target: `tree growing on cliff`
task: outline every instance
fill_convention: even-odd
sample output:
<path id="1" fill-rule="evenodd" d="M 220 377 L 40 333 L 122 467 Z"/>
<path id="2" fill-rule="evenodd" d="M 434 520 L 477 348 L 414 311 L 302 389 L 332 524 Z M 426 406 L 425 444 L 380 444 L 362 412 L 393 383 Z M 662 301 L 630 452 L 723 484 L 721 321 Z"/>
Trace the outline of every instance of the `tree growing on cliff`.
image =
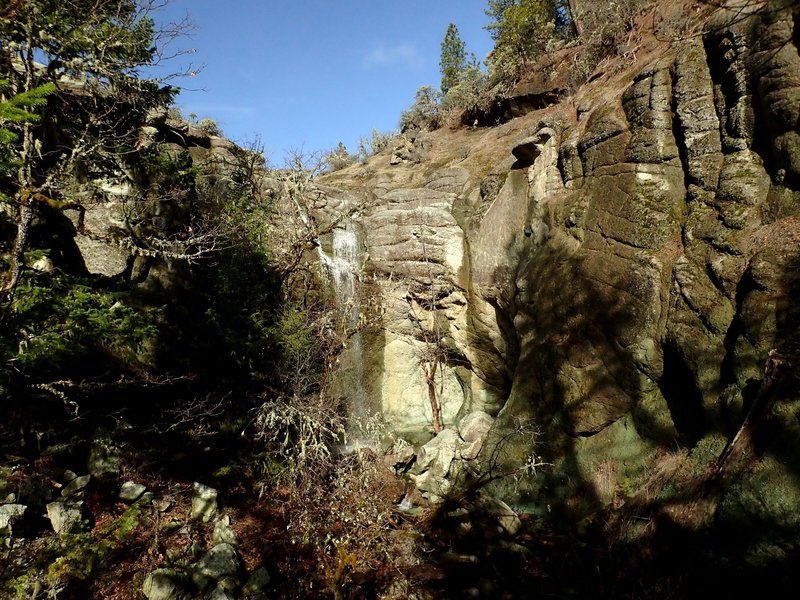
<path id="1" fill-rule="evenodd" d="M 461 75 L 467 67 L 467 56 L 465 48 L 465 44 L 461 38 L 457 27 L 454 23 L 450 23 L 443 40 L 441 44 L 440 63 L 440 71 L 442 76 L 441 83 L 441 91 L 444 96 L 448 91 L 458 83 Z"/>
<path id="2" fill-rule="evenodd" d="M 554 0 L 521 0 L 505 8 L 500 20 L 490 25 L 495 37 L 496 44 L 491 56 L 491 64 L 496 72 L 505 80 L 517 80 L 521 73 L 538 54 L 544 51 L 548 42 L 553 39 L 556 29 L 556 9 Z"/>
<path id="3" fill-rule="evenodd" d="M 30 99 L 36 90 L 58 90 L 49 97 L 54 109 L 47 111 L 41 102 L 28 106 L 29 111 L 44 115 L 44 119 L 29 119 L 10 124 L 15 137 L 9 140 L 6 149 L 16 166 L 14 176 L 3 185 L 14 203 L 16 234 L 2 291 L 7 294 L 17 286 L 24 264 L 23 258 L 34 219 L 42 205 L 61 210 L 81 207 L 76 197 L 66 197 L 64 180 L 82 170 L 85 177 L 99 175 L 112 164 L 118 165 L 120 149 L 130 148 L 135 144 L 136 126 L 150 108 L 167 103 L 175 93 L 157 82 L 138 78 L 140 69 L 159 61 L 158 34 L 150 14 L 155 5 L 152 0 L 72 0 L 68 2 L 51 2 L 44 0 L 16 0 L 0 13 L 0 76 L 8 81 L 9 94 Z"/>
<path id="4" fill-rule="evenodd" d="M 498 42 L 502 29 L 502 24 L 505 12 L 509 8 L 516 4 L 516 0 L 488 0 L 488 5 L 484 12 L 491 20 L 489 24 L 484 27 L 489 33 L 493 41 Z"/>
<path id="5" fill-rule="evenodd" d="M 547 49 L 549 44 L 554 40 L 571 38 L 579 35 L 581 31 L 575 0 L 490 0 L 484 13 L 492 20 L 485 27 L 496 44 L 489 61 L 496 78 L 512 82 L 516 81 L 528 65 Z"/>

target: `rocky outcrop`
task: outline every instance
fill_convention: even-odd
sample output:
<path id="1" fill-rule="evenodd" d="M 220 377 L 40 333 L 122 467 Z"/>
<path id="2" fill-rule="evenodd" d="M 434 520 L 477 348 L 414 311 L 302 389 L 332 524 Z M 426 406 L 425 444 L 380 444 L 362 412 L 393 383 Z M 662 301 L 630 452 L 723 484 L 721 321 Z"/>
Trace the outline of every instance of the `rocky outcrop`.
<path id="1" fill-rule="evenodd" d="M 566 102 L 527 115 L 490 131 L 469 131 L 472 153 L 448 147 L 446 140 L 427 139 L 428 166 L 369 164 L 372 179 L 337 175 L 325 184 L 369 191 L 373 201 L 363 214 L 365 294 L 380 295 L 381 319 L 362 351 L 372 366 L 373 393 L 388 422 L 398 433 L 414 439 L 433 430 L 426 362 L 440 361 L 434 392 L 448 427 L 475 410 L 496 417 L 486 443 L 505 446 L 488 460 L 510 466 L 530 455 L 532 436 L 505 444 L 509 432 L 526 420 L 538 427 L 537 446 L 554 465 L 549 476 L 539 477 L 525 493 L 548 503 L 581 495 L 596 507 L 634 494 L 678 447 L 697 471 L 705 469 L 737 430 L 765 379 L 764 365 L 770 350 L 788 364 L 796 363 L 799 338 L 797 302 L 800 225 L 798 138 L 800 69 L 794 23 L 788 10 L 758 11 L 749 4 L 715 12 L 703 36 L 691 38 L 642 66 L 584 90 Z M 780 460 L 760 462 L 758 482 L 776 482 L 799 466 L 796 389 L 784 389 L 767 423 L 773 441 L 759 441 L 758 453 L 776 453 Z M 433 495 L 441 495 L 461 440 L 448 428 L 418 455 L 418 477 Z M 743 513 L 754 508 L 743 500 L 722 502 Z M 520 492 L 498 483 L 496 490 L 512 498 Z M 676 475 L 675 490 L 689 482 Z"/>

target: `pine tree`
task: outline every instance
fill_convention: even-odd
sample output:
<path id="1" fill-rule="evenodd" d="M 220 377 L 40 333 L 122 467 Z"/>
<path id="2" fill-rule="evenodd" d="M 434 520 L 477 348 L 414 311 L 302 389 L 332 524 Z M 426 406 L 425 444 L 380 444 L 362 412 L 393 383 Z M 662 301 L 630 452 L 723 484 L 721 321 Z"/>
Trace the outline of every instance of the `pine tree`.
<path id="1" fill-rule="evenodd" d="M 28 92 L 15 95 L 5 100 L 0 100 L 0 178 L 8 176 L 19 163 L 14 160 L 12 145 L 20 137 L 13 129 L 19 129 L 24 124 L 33 123 L 39 120 L 39 115 L 30 111 L 46 104 L 46 98 L 55 91 L 55 86 L 51 82 L 33 89 Z M 9 80 L 0 79 L 0 99 L 9 86 Z M 10 201 L 11 199 L 3 193 L 0 187 L 0 201 Z"/>
<path id="2" fill-rule="evenodd" d="M 487 26 L 495 40 L 495 47 L 492 53 L 491 60 L 493 71 L 505 80 L 514 81 L 536 55 L 544 50 L 548 42 L 555 37 L 560 17 L 564 12 L 559 7 L 559 0 L 490 0 L 490 8 L 485 12 L 496 20 Z"/>
<path id="3" fill-rule="evenodd" d="M 488 30 L 493 41 L 497 42 L 500 38 L 505 11 L 516 4 L 516 0 L 488 0 L 488 7 L 483 11 L 492 21 L 484 28 Z"/>
<path id="4" fill-rule="evenodd" d="M 441 83 L 441 90 L 442 94 L 446 94 L 448 90 L 458 84 L 460 76 L 467 69 L 467 56 L 464 43 L 459 34 L 457 26 L 450 22 L 443 40 L 441 44 L 440 67 L 440 71 L 442 76 Z"/>

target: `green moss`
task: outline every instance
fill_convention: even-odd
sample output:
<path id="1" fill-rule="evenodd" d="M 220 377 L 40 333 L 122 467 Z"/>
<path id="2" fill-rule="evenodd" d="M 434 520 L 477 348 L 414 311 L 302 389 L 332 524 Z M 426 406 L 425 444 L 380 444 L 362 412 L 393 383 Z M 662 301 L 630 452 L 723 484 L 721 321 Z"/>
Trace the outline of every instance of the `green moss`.
<path id="1" fill-rule="evenodd" d="M 698 477 L 704 474 L 712 462 L 716 461 L 724 449 L 727 443 L 727 437 L 720 433 L 715 433 L 702 438 L 691 451 L 687 465 L 687 469 L 681 474 L 685 477 L 689 478 Z"/>
<path id="2" fill-rule="evenodd" d="M 752 472 L 744 475 L 727 490 L 720 503 L 719 520 L 722 527 L 735 531 L 736 544 L 740 546 L 744 560 L 750 564 L 761 567 L 782 562 L 789 552 L 796 552 L 800 535 L 800 513 L 796 510 L 800 503 L 800 485 L 795 474 L 779 457 L 767 456 L 755 466 Z"/>
<path id="3" fill-rule="evenodd" d="M 135 503 L 120 516 L 93 532 L 85 532 L 60 536 L 57 540 L 59 557 L 47 568 L 47 580 L 53 587 L 72 579 L 86 580 L 90 577 L 99 563 L 113 551 L 132 539 L 134 532 L 140 524 L 143 508 Z"/>

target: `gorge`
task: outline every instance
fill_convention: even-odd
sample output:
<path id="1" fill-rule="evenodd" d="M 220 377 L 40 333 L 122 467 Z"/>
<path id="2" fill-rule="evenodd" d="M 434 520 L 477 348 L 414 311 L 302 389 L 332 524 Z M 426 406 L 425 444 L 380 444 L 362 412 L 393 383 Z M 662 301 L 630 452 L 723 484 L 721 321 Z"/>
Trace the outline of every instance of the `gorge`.
<path id="1" fill-rule="evenodd" d="M 147 536 L 181 535 L 186 551 L 158 546 L 136 565 L 127 597 L 177 598 L 358 597 L 395 598 L 576 596 L 682 598 L 796 590 L 800 535 L 800 400 L 797 371 L 800 333 L 800 64 L 797 5 L 730 0 L 720 7 L 683 4 L 690 17 L 668 37 L 657 35 L 657 11 L 642 11 L 635 48 L 600 65 L 588 82 L 567 93 L 564 82 L 577 52 L 568 48 L 497 107 L 467 125 L 402 132 L 388 149 L 349 166 L 313 177 L 264 168 L 251 153 L 164 110 L 151 110 L 137 134 L 139 147 L 155 149 L 196 178 L 191 202 L 175 193 L 146 209 L 148 224 L 163 218 L 177 247 L 120 243 L 138 237 L 121 225 L 131 216 L 132 188 L 141 188 L 137 208 L 162 179 L 132 168 L 104 179 L 81 220 L 51 212 L 34 224 L 54 266 L 99 281 L 124 280 L 133 294 L 108 301 L 154 311 L 160 338 L 129 355 L 111 344 L 99 351 L 103 375 L 68 360 L 50 378 L 0 379 L 0 386 L 66 415 L 75 396 L 74 439 L 70 443 L 26 401 L 9 404 L 4 417 L 18 428 L 0 438 L 0 531 L 10 557 L 19 527 L 22 549 L 35 547 L 56 496 L 48 482 L 58 478 L 59 499 L 92 522 L 69 535 L 92 536 L 114 519 L 174 520 L 173 529 Z M 238 224 L 267 223 L 268 253 L 278 267 L 263 267 L 258 253 L 238 257 L 236 269 L 213 253 L 194 261 L 185 226 L 192 202 L 206 203 Z M 300 469 L 315 468 L 309 457 L 335 455 L 347 464 L 302 487 L 308 499 L 292 505 L 282 491 L 295 480 L 268 479 L 280 463 L 255 442 L 276 443 L 268 429 L 304 443 Z M 59 580 L 54 558 L 36 569 L 0 568 L 10 598 L 41 598 L 48 585 L 62 599 L 89 593 L 94 574 Z M 259 390 L 230 385 L 222 400 L 250 405 L 235 418 L 225 414 L 207 382 L 254 370 L 254 355 L 278 367 L 254 378 Z M 103 500 L 123 479 L 148 479 L 149 502 L 102 510 Z M 315 506 L 321 495 L 328 504 L 303 525 L 266 505 Z M 26 323 L 5 361 L 14 368 L 37 342 Z M 74 562 L 93 565 L 109 558 L 76 538 L 52 556 L 84 548 Z M 65 493 L 80 464 L 94 478 L 79 502 Z M 337 510 L 359 527 L 330 527 L 323 542 L 307 542 Z M 241 276 L 248 293 L 230 292 L 232 279 L 215 280 L 203 264 Z M 388 555 L 414 557 L 401 564 L 368 553 L 397 532 Z M 247 170 L 249 186 L 265 202 L 231 200 Z M 305 411 L 332 436 L 303 437 Z M 238 314 L 229 331 L 261 331 L 263 338 L 229 338 L 225 310 Z M 295 551 L 303 544 L 322 549 L 319 563 Z M 274 282 L 291 282 L 292 291 L 277 301 Z M 151 426 L 151 405 L 172 418 Z M 208 519 L 200 502 L 213 479 Z M 2 232 L 10 239 L 14 219 L 5 211 Z M 310 336 L 296 323 L 315 314 Z M 257 412 L 274 400 L 288 412 Z M 123 464 L 100 469 L 101 454 Z M 308 408 L 291 400 L 314 396 Z M 185 368 L 192 351 L 203 358 Z M 234 564 L 217 574 L 211 565 Z"/>

